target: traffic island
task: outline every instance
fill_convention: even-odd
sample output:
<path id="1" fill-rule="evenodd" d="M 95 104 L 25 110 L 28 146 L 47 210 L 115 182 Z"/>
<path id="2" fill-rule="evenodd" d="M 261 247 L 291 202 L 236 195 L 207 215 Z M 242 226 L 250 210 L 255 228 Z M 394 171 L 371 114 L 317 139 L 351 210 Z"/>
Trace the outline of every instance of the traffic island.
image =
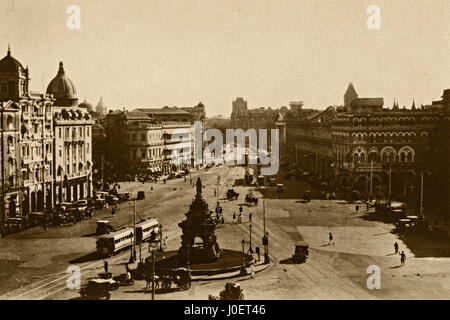
<path id="1" fill-rule="evenodd" d="M 253 256 L 237 250 L 221 249 L 217 241 L 215 233 L 217 225 L 217 220 L 213 216 L 202 196 L 203 185 L 199 177 L 196 183 L 196 195 L 186 214 L 186 219 L 179 223 L 180 228 L 182 229 L 181 246 L 178 251 L 164 252 L 164 259 L 155 259 L 155 270 L 156 274 L 177 268 L 184 267 L 189 268 L 191 275 L 193 279 L 206 277 L 213 278 L 249 274 L 247 268 L 255 269 Z M 195 240 L 201 240 L 200 244 Z"/>
<path id="2" fill-rule="evenodd" d="M 215 261 L 207 263 L 197 263 L 189 264 L 189 268 L 193 281 L 206 280 L 216 280 L 243 276 L 251 274 L 251 265 L 253 264 L 254 273 L 262 271 L 272 265 L 271 263 L 265 264 L 264 259 L 254 262 L 252 256 L 239 251 L 223 249 L 219 258 Z M 161 253 L 157 252 L 155 265 L 156 273 L 161 270 L 168 270 L 180 267 L 187 267 L 186 265 L 182 264 L 178 258 L 178 251 L 169 251 Z M 245 266 L 245 274 L 242 273 L 243 265 Z"/>

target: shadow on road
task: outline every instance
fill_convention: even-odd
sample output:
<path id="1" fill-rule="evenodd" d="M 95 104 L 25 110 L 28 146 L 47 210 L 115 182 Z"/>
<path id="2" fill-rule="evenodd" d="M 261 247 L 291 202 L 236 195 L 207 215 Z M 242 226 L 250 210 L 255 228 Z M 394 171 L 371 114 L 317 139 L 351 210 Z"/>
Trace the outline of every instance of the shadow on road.
<path id="1" fill-rule="evenodd" d="M 396 229 L 389 232 L 397 235 L 399 239 L 403 241 L 410 251 L 417 257 L 450 257 L 450 238 L 446 237 L 438 238 L 434 237 L 435 233 L 428 231 L 423 231 L 419 229 L 410 229 L 406 231 L 400 231 Z M 388 224 L 393 224 L 400 218 L 389 212 L 369 212 L 357 217 L 367 221 L 373 221 L 382 222 Z M 381 235 L 385 233 L 375 234 L 374 236 Z"/>
<path id="2" fill-rule="evenodd" d="M 294 264 L 299 265 L 297 264 L 302 264 L 304 263 L 299 263 L 294 261 L 292 258 L 292 257 L 285 259 L 280 261 L 280 264 Z"/>
<path id="3" fill-rule="evenodd" d="M 97 236 L 97 233 L 92 233 L 88 234 L 82 235 L 82 237 L 93 237 Z"/>
<path id="4" fill-rule="evenodd" d="M 90 261 L 92 261 L 100 259 L 100 258 L 97 252 L 94 252 L 87 254 L 81 257 L 74 259 L 70 261 L 68 262 L 72 264 L 82 263 Z"/>
<path id="5" fill-rule="evenodd" d="M 393 231 L 398 234 L 398 236 L 415 255 L 415 257 L 450 257 L 450 241 L 449 237 L 440 239 L 432 238 L 433 233 L 429 232 L 416 232 L 412 231 L 408 232 L 401 232 Z"/>

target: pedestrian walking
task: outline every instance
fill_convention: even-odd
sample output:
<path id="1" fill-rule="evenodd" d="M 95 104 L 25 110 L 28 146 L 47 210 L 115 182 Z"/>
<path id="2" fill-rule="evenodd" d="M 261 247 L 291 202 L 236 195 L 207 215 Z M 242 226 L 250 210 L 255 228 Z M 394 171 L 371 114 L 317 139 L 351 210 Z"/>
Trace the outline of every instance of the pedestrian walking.
<path id="1" fill-rule="evenodd" d="M 113 206 L 111 214 L 114 215 L 115 215 L 115 209 Z"/>
<path id="2" fill-rule="evenodd" d="M 224 218 L 222 215 L 221 220 L 221 224 L 224 225 Z"/>
<path id="3" fill-rule="evenodd" d="M 242 223 L 242 217 L 241 213 L 239 213 L 238 218 L 238 224 Z"/>
<path id="4" fill-rule="evenodd" d="M 239 212 L 242 213 L 243 211 L 242 205 L 240 205 Z"/>
<path id="5" fill-rule="evenodd" d="M 250 211 L 249 216 L 249 222 L 252 222 L 252 214 Z"/>
<path id="6" fill-rule="evenodd" d="M 331 232 L 329 234 L 329 245 L 333 244 L 334 246 L 335 242 L 333 240 L 333 236 Z"/>
<path id="7" fill-rule="evenodd" d="M 400 255 L 401 256 L 400 258 L 401 262 L 401 266 L 405 266 L 406 256 L 403 250 Z"/>
<path id="8" fill-rule="evenodd" d="M 104 267 L 105 273 L 108 273 L 108 261 L 104 260 Z"/>
<path id="9" fill-rule="evenodd" d="M 358 213 L 359 209 L 359 205 L 356 205 L 355 211 L 356 209 L 356 215 Z"/>
<path id="10" fill-rule="evenodd" d="M 250 267 L 251 273 L 251 278 L 253 279 L 255 277 L 255 273 L 254 264 L 253 262 Z"/>
<path id="11" fill-rule="evenodd" d="M 395 254 L 398 254 L 398 251 L 399 247 L 397 242 L 395 242 L 394 245 Z"/>
<path id="12" fill-rule="evenodd" d="M 47 224 L 45 216 L 43 219 L 43 227 L 44 231 L 47 231 Z"/>
<path id="13" fill-rule="evenodd" d="M 233 213 L 233 223 L 235 223 L 236 217 L 236 213 Z"/>

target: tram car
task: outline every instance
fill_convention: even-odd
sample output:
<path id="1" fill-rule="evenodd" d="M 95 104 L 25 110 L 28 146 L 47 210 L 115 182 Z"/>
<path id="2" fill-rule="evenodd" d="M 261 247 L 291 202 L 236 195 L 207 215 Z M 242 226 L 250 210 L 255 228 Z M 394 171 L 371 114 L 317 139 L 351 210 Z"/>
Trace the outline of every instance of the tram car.
<path id="1" fill-rule="evenodd" d="M 133 243 L 134 239 L 134 228 L 130 227 L 125 227 L 114 232 L 98 237 L 97 242 L 97 251 L 100 256 L 110 256 L 124 249 L 131 247 Z"/>
<path id="2" fill-rule="evenodd" d="M 160 227 L 159 220 L 155 218 L 151 218 L 140 222 L 136 224 L 136 244 L 140 244 L 146 241 L 153 240 L 157 240 L 155 239 L 151 239 L 153 233 L 156 237 L 156 235 L 158 235 L 160 231 Z"/>

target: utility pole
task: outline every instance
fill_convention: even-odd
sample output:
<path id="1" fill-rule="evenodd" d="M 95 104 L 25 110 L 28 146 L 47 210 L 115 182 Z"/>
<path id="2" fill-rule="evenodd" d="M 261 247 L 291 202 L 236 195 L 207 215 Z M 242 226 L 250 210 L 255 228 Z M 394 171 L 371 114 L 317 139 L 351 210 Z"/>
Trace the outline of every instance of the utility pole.
<path id="1" fill-rule="evenodd" d="M 217 207 L 219 207 L 219 187 L 220 179 L 220 175 L 218 175 L 217 180 L 217 188 L 216 192 L 217 202 Z"/>
<path id="2" fill-rule="evenodd" d="M 152 251 L 152 300 L 155 300 L 155 259 L 156 261 L 155 252 L 156 251 L 154 248 Z"/>
<path id="3" fill-rule="evenodd" d="M 266 231 L 266 227 L 265 212 L 265 198 L 263 198 L 263 232 L 265 236 Z"/>
<path id="4" fill-rule="evenodd" d="M 370 180 L 370 194 L 369 198 L 370 200 L 372 199 L 373 185 L 373 159 L 371 162 Z"/>
<path id="5" fill-rule="evenodd" d="M 136 253 L 135 255 L 136 249 L 136 199 L 134 199 L 134 217 L 133 215 L 134 221 L 134 233 L 133 250 L 133 256 L 134 262 L 136 259 Z"/>
<path id="6" fill-rule="evenodd" d="M 1 206 L 0 213 L 1 215 L 0 220 L 2 223 L 6 220 L 5 203 L 5 172 L 5 168 L 4 143 L 4 129 L 5 131 L 4 124 L 4 107 L 2 104 L 1 117 L 1 142 L 0 140 L 1 146 L 1 157 L 2 155 L 1 164 L 1 176 L 2 190 L 0 202 L 1 202 Z"/>
<path id="7" fill-rule="evenodd" d="M 424 177 L 424 173 L 422 168 L 421 177 L 421 184 L 420 201 L 420 218 L 423 218 L 423 193 Z"/>
<path id="8" fill-rule="evenodd" d="M 392 172 L 391 163 L 389 163 L 389 200 L 391 199 L 392 187 Z"/>
<path id="9" fill-rule="evenodd" d="M 102 152 L 101 157 L 101 170 L 102 174 L 101 181 L 101 190 L 104 190 L 104 155 Z"/>

